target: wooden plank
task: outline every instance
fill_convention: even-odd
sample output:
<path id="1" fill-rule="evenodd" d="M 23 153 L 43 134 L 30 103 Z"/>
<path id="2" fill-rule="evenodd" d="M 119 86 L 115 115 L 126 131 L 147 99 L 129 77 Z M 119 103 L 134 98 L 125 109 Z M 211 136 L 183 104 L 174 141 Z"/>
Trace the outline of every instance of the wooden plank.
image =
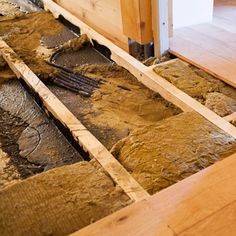
<path id="1" fill-rule="evenodd" d="M 236 20 L 236 4 L 235 0 L 226 0 L 228 1 L 222 0 L 215 0 L 214 12 L 214 16 L 218 17 L 219 18 L 224 19 L 230 22 L 235 22 Z"/>
<path id="2" fill-rule="evenodd" d="M 115 45 L 110 41 L 92 29 L 84 23 L 67 11 L 52 1 L 50 0 L 43 0 L 45 7 L 51 11 L 56 18 L 60 13 L 69 21 L 80 28 L 82 33 L 87 34 L 90 39 L 93 39 L 109 48 L 111 52 L 111 59 L 115 61 L 119 65 L 125 68 L 131 73 L 141 82 L 146 86 L 152 90 L 160 94 L 162 97 L 176 105 L 178 107 L 185 111 L 195 111 L 217 126 L 218 127 L 234 137 L 236 137 L 236 128 L 231 124 L 189 96 L 177 88 L 166 80 L 159 76 L 151 69 L 147 67 L 120 48 Z"/>
<path id="3" fill-rule="evenodd" d="M 219 27 L 217 27 L 212 24 L 201 24 L 193 26 L 190 27 L 197 31 L 201 34 L 205 34 L 206 36 L 213 37 L 218 40 L 223 41 L 227 44 L 235 47 L 236 43 L 236 34 L 229 31 L 223 29 Z"/>
<path id="4" fill-rule="evenodd" d="M 86 128 L 65 106 L 44 84 L 25 64 L 3 40 L 0 40 L 0 55 L 2 55 L 12 70 L 16 74 L 18 78 L 22 78 L 26 83 L 34 92 L 38 94 L 47 110 L 67 128 L 68 128 L 75 139 L 83 148 L 87 152 L 90 154 L 90 157 L 95 158 L 108 173 L 112 178 L 124 191 L 131 199 L 135 201 L 139 201 L 148 197 L 149 195 L 133 178 L 115 158 Z"/>
<path id="5" fill-rule="evenodd" d="M 169 5 L 169 1 L 163 0 L 152 0 L 152 25 L 153 29 L 154 47 L 155 55 L 156 57 L 160 57 L 168 51 L 169 47 L 169 7 L 172 5 Z"/>
<path id="6" fill-rule="evenodd" d="M 97 1 L 91 0 L 79 0 L 81 1 L 73 0 L 55 0 L 58 4 L 76 16 L 91 27 L 97 31 L 102 34 L 117 45 L 127 51 L 129 50 L 128 43 L 128 37 L 123 33 L 122 18 L 121 13 L 120 0 L 101 0 Z"/>
<path id="7" fill-rule="evenodd" d="M 229 61 L 208 51 L 207 53 L 205 49 L 200 48 L 196 43 L 193 43 L 183 38 L 176 35 L 170 40 L 170 52 L 180 58 L 200 68 L 227 83 L 236 88 L 236 64 Z"/>
<path id="8" fill-rule="evenodd" d="M 224 117 L 224 119 L 228 121 L 229 122 L 230 122 L 236 119 L 236 112 L 233 113 L 229 115 Z"/>
<path id="9" fill-rule="evenodd" d="M 236 55 L 236 34 L 225 29 L 221 27 L 217 27 L 213 24 L 201 24 L 175 30 L 174 35 L 170 42 L 170 52 L 185 60 L 190 63 L 195 65 L 231 85 L 236 87 Z M 233 21 L 232 15 L 227 15 L 227 9 L 236 13 L 236 3 L 232 1 L 220 1 L 216 3 L 217 7 L 217 10 L 215 10 L 215 14 L 220 11 L 221 16 L 226 16 L 231 25 Z M 232 28 L 232 25 L 229 27 Z M 234 5 L 230 4 L 233 3 Z"/>
<path id="10" fill-rule="evenodd" d="M 150 0 L 120 0 L 122 17 L 123 29 L 124 34 L 128 37 L 137 42 L 141 44 L 147 44 L 153 41 L 152 30 L 152 21 L 151 4 Z"/>
<path id="11" fill-rule="evenodd" d="M 218 17 L 214 17 L 212 23 L 214 25 L 217 27 L 221 28 L 228 31 L 236 34 L 236 26 L 233 22 L 223 19 L 222 19 Z"/>
<path id="12" fill-rule="evenodd" d="M 214 35 L 205 35 L 204 32 L 200 33 L 196 31 L 194 27 L 186 27 L 181 29 L 175 30 L 175 36 L 177 36 L 189 41 L 190 42 L 194 44 L 199 46 L 200 49 L 205 50 L 205 53 L 209 53 L 215 55 L 233 63 L 234 63 L 236 67 L 236 45 L 233 47 L 232 45 L 228 45 L 227 42 L 214 38 Z M 236 34 L 235 36 L 235 41 L 236 39 Z"/>
<path id="13" fill-rule="evenodd" d="M 71 235 L 74 236 L 90 236 L 101 235 L 106 236 L 110 235 L 117 236 L 121 235 L 124 236 L 132 235 L 139 236 L 174 235 L 178 235 L 188 229 L 203 222 L 208 222 L 210 217 L 216 215 L 210 221 L 212 223 L 204 225 L 209 227 L 204 235 L 215 236 L 215 228 L 224 228 L 224 233 L 218 235 L 230 235 L 231 230 L 226 227 L 228 218 L 233 215 L 233 218 L 229 221 L 232 223 L 235 218 L 235 207 L 233 207 L 234 211 L 230 211 L 230 215 L 227 217 L 225 214 L 225 221 L 222 214 L 218 220 L 216 213 L 229 205 L 236 200 L 236 174 L 235 170 L 236 162 L 236 154 L 233 155 L 178 183 L 154 195 L 148 199 L 127 207 Z M 198 228 L 200 233 L 195 235 L 201 235 L 201 224 Z M 166 233 L 160 234 L 159 229 Z M 218 223 L 215 225 L 213 219 Z M 194 234 L 194 230 L 190 231 Z M 186 235 L 193 235 L 191 234 L 183 234 Z"/>
<path id="14" fill-rule="evenodd" d="M 207 218 L 188 229 L 180 234 L 178 235 L 181 236 L 200 236 L 198 235 L 205 236 L 232 236 L 236 234 L 236 201 L 234 201 L 228 205 L 224 207 L 220 210 Z"/>

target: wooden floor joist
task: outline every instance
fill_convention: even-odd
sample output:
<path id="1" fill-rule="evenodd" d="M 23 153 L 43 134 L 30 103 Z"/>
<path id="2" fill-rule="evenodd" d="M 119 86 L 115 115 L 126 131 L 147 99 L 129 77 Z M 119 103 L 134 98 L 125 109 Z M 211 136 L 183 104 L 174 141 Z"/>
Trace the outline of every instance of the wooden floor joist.
<path id="1" fill-rule="evenodd" d="M 11 69 L 16 74 L 18 78 L 22 78 L 26 83 L 41 99 L 44 105 L 51 114 L 58 120 L 67 128 L 69 129 L 74 138 L 83 148 L 83 149 L 89 153 L 91 158 L 95 158 L 108 173 L 111 177 L 124 191 L 133 201 L 139 201 L 148 198 L 149 194 L 141 187 L 125 169 L 115 158 L 86 128 L 66 107 L 44 84 L 29 68 L 21 59 L 19 59 L 12 49 L 2 40 L 0 38 L 0 53 L 6 61 Z"/>
<path id="2" fill-rule="evenodd" d="M 87 34 L 89 38 L 94 40 L 110 49 L 111 53 L 111 59 L 115 61 L 119 65 L 125 68 L 137 78 L 141 82 L 146 86 L 152 90 L 160 94 L 164 98 L 170 102 L 171 102 L 180 108 L 184 111 L 195 111 L 204 117 L 212 123 L 229 134 L 236 138 L 236 128 L 231 124 L 204 106 L 191 97 L 186 94 L 164 79 L 156 74 L 152 69 L 147 67 L 123 50 L 115 45 L 110 41 L 97 32 L 66 10 L 61 7 L 57 4 L 51 0 L 43 0 L 44 5 L 45 9 L 49 10 L 57 18 L 60 14 L 67 20 L 81 29 L 81 33 Z"/>
<path id="3" fill-rule="evenodd" d="M 233 113 L 229 115 L 224 117 L 225 120 L 229 122 L 230 122 L 236 119 L 236 112 Z"/>

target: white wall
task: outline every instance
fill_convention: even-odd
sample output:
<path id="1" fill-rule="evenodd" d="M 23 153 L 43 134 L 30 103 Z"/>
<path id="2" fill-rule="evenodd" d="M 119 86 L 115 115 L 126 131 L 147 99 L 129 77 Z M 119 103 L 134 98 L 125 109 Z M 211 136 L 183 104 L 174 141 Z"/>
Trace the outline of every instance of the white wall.
<path id="1" fill-rule="evenodd" d="M 173 0 L 173 25 L 174 29 L 197 24 L 204 23 L 212 21 L 213 15 L 213 6 L 214 0 Z"/>

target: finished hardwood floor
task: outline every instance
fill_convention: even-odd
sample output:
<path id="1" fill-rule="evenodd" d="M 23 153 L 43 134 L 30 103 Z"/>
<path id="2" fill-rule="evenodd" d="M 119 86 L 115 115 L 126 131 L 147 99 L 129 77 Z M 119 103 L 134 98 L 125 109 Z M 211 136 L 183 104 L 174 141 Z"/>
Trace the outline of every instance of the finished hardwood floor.
<path id="1" fill-rule="evenodd" d="M 220 79 L 233 86 L 236 87 L 236 23 L 236 1 L 234 0 L 215 0 L 214 13 L 214 17 L 212 23 L 202 24 L 197 25 L 174 30 L 174 35 L 170 42 L 170 52 L 187 61 L 201 68 Z"/>

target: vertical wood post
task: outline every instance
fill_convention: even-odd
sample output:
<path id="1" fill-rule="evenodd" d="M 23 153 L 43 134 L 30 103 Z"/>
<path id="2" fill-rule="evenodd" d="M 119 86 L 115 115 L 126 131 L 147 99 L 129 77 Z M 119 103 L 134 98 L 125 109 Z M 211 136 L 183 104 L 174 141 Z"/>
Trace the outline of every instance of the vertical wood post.
<path id="1" fill-rule="evenodd" d="M 169 0 L 151 0 L 152 6 L 152 23 L 153 29 L 154 47 L 155 57 L 160 57 L 168 51 L 169 47 Z"/>
<path id="2" fill-rule="evenodd" d="M 123 32 L 126 36 L 140 44 L 147 44 L 151 42 L 152 42 L 152 22 L 151 1 L 149 0 L 120 0 L 121 8 L 122 20 L 123 28 Z"/>

